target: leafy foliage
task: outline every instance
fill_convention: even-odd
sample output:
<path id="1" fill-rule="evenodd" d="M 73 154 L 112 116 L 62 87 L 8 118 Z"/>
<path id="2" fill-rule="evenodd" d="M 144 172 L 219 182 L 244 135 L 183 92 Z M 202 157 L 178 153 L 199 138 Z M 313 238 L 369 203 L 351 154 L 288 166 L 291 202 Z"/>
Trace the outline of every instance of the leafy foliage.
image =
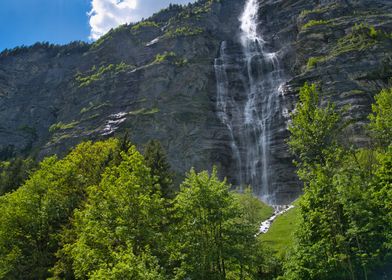
<path id="1" fill-rule="evenodd" d="M 79 122 L 75 121 L 65 124 L 63 122 L 59 122 L 54 124 L 49 127 L 49 131 L 50 133 L 54 133 L 61 130 L 65 130 L 74 128 L 75 126 L 79 124 Z"/>
<path id="2" fill-rule="evenodd" d="M 390 147 L 386 149 L 376 150 L 346 148 L 339 140 L 337 136 L 344 128 L 336 125 L 339 120 L 338 115 L 330 105 L 325 108 L 317 107 L 318 97 L 315 88 L 305 85 L 301 93 L 301 102 L 298 110 L 294 113 L 293 120 L 290 130 L 292 134 L 290 140 L 291 150 L 296 153 L 299 159 L 299 174 L 305 185 L 305 192 L 299 203 L 300 219 L 298 229 L 296 233 L 296 244 L 289 261 L 285 263 L 285 272 L 284 279 L 367 279 L 372 273 L 390 262 L 390 243 L 391 229 L 388 211 L 391 204 L 392 174 L 389 167 L 391 155 Z M 376 112 L 371 119 L 384 123 L 390 115 L 378 114 L 376 107 L 384 102 L 380 102 L 373 108 Z M 328 132 L 328 137 L 315 131 L 316 125 L 319 130 Z M 383 101 L 385 91 L 375 99 Z M 373 121 L 369 127 L 377 127 Z M 380 172 L 383 179 L 379 180 Z M 380 190 L 383 194 L 381 198 Z"/>
<path id="3" fill-rule="evenodd" d="M 15 158 L 5 162 L 0 162 L 0 195 L 10 192 L 16 189 L 23 184 L 28 177 L 30 173 L 37 166 L 34 160 L 30 158 L 24 159 L 20 157 Z"/>
<path id="4" fill-rule="evenodd" d="M 75 78 L 79 85 L 79 87 L 84 87 L 88 86 L 94 82 L 101 80 L 104 76 L 108 75 L 113 76 L 117 75 L 117 74 L 134 68 L 134 66 L 132 66 L 123 62 L 119 64 L 111 64 L 102 66 L 97 69 L 97 67 L 93 66 L 87 73 L 83 74 L 78 72 L 75 77 Z"/>
<path id="5" fill-rule="evenodd" d="M 229 191 L 229 186 L 224 182 L 219 181 L 215 169 L 210 176 L 207 172 L 196 173 L 193 169 L 188 175 L 181 187 L 174 204 L 176 222 L 174 229 L 174 251 L 171 258 L 180 263 L 176 273 L 176 279 L 252 279 L 258 272 L 256 263 L 260 265 L 261 251 L 257 249 L 258 244 L 255 235 L 257 228 L 242 210 L 241 206 L 235 199 L 233 193 Z"/>
<path id="6" fill-rule="evenodd" d="M 324 57 L 311 57 L 308 59 L 307 66 L 307 70 L 310 70 L 314 68 L 318 63 L 323 62 Z"/>
<path id="7" fill-rule="evenodd" d="M 311 20 L 309 21 L 301 27 L 304 29 L 308 29 L 312 27 L 321 25 L 325 25 L 329 23 L 329 21 L 323 20 Z"/>
<path id="8" fill-rule="evenodd" d="M 281 217 L 283 222 L 275 224 L 268 235 L 257 237 L 259 222 L 272 215 L 272 209 L 261 203 L 248 188 L 244 193 L 233 192 L 227 182 L 219 179 L 215 168 L 211 173 L 190 171 L 176 194 L 173 175 L 161 145 L 158 141 L 150 141 L 145 147 L 143 157 L 127 139 L 81 144 L 63 159 L 47 157 L 25 182 L 32 161 L 2 162 L 0 183 L 12 173 L 12 187 L 24 184 L 13 192 L 0 196 L 0 279 L 215 279 L 272 279 L 281 275 L 281 279 L 365 279 L 390 276 L 391 272 L 388 266 L 392 260 L 392 152 L 390 132 L 391 120 L 391 90 L 384 90 L 377 96 L 369 126 L 376 144 L 371 148 L 348 147 L 339 136 L 346 129 L 334 105 L 320 101 L 319 93 L 314 85 L 305 84 L 300 93 L 300 101 L 292 116 L 290 146 L 297 159 L 298 173 L 304 184 L 304 194 L 294 210 Z M 286 256 L 278 243 L 293 247 Z M 289 227 L 294 224 L 296 229 L 293 241 Z M 285 240 L 279 239 L 276 235 L 285 235 Z"/>
<path id="9" fill-rule="evenodd" d="M 0 58 L 11 56 L 14 56 L 43 49 L 59 55 L 67 55 L 75 53 L 82 53 L 87 52 L 90 46 L 88 43 L 81 41 L 74 41 L 66 45 L 60 45 L 52 44 L 48 42 L 38 42 L 30 46 L 24 46 L 16 47 L 12 49 L 6 49 L 0 52 Z"/>
<path id="10" fill-rule="evenodd" d="M 385 40 L 390 40 L 392 39 L 391 35 L 381 30 L 376 29 L 374 26 L 370 26 L 363 24 L 356 24 L 352 29 L 351 33 L 348 34 L 340 39 L 335 47 L 332 51 L 332 55 L 335 56 L 341 55 L 341 54 L 353 51 L 361 51 L 369 48 Z"/>
<path id="11" fill-rule="evenodd" d="M 377 29 L 373 26 L 367 25 L 362 23 L 354 25 L 349 33 L 339 39 L 336 45 L 332 48 L 328 54 L 324 56 L 310 57 L 307 63 L 307 70 L 312 70 L 317 64 L 325 62 L 329 60 L 348 53 L 353 52 L 358 52 L 363 51 L 383 43 L 389 45 L 392 39 L 392 34 L 386 32 L 380 29 Z M 310 21 L 309 23 L 305 24 L 303 28 L 316 25 L 321 24 L 317 21 Z M 320 21 L 324 24 L 329 23 L 329 22 Z"/>
<path id="12" fill-rule="evenodd" d="M 331 153 L 334 153 L 337 145 L 336 140 L 336 136 L 340 119 L 339 115 L 335 111 L 335 107 L 333 104 L 329 104 L 324 108 L 319 107 L 320 102 L 319 98 L 319 94 L 314 84 L 312 85 L 305 84 L 304 86 L 300 91 L 300 100 L 292 117 L 292 122 L 289 126 L 289 130 L 291 134 L 289 141 L 290 149 L 299 159 L 298 165 L 301 166 L 312 164 L 325 164 L 328 157 Z"/>
<path id="13" fill-rule="evenodd" d="M 201 279 L 255 279 L 271 270 L 267 269 L 266 251 L 256 237 L 259 221 L 270 215 L 271 210 L 253 197 L 249 189 L 243 194 L 233 193 L 225 181 L 219 181 L 215 169 L 211 175 L 206 172 L 197 173 L 191 170 L 176 197 L 173 191 L 172 174 L 159 141 L 152 141 L 146 145 L 144 158 L 124 137 L 124 141 L 112 140 L 94 143 L 88 142 L 81 144 L 63 159 L 59 160 L 55 157 L 47 158 L 23 185 L 14 192 L 0 197 L 0 279 L 182 279 L 186 277 Z"/>
<path id="14" fill-rule="evenodd" d="M 58 248 L 59 234 L 63 225 L 68 223 L 74 209 L 79 207 L 85 196 L 87 185 L 99 183 L 103 169 L 110 161 L 112 154 L 118 145 L 117 141 L 112 140 L 104 143 L 100 142 L 93 144 L 88 142 L 80 145 L 63 160 L 58 160 L 54 157 L 47 158 L 41 163 L 39 168 L 24 185 L 14 192 L 0 197 L 0 256 L 0 279 L 19 279 L 23 277 L 27 279 L 43 279 L 48 276 L 48 269 L 55 263 L 54 254 Z"/>
<path id="15" fill-rule="evenodd" d="M 99 185 L 88 188 L 87 195 L 87 203 L 83 210 L 77 211 L 75 215 L 75 223 L 76 239 L 74 243 L 65 246 L 65 251 L 72 257 L 74 273 L 77 279 L 83 279 L 87 277 L 94 279 L 105 279 L 102 277 L 116 278 L 127 273 L 135 274 L 135 279 L 144 279 L 147 274 L 149 278 L 159 276 L 159 272 L 155 268 L 156 260 L 149 255 L 147 248 L 155 243 L 161 216 L 162 200 L 158 194 L 154 193 L 154 182 L 149 170 L 145 165 L 143 157 L 136 151 L 135 147 L 131 147 L 127 153 L 121 152 L 121 163 L 106 170 Z M 143 271 L 138 271 L 137 266 L 146 267 L 151 266 L 155 269 Z M 129 265 L 133 263 L 126 263 L 126 260 L 134 260 L 138 265 L 135 267 Z"/>
<path id="16" fill-rule="evenodd" d="M 162 54 L 157 54 L 154 61 L 153 60 L 153 64 L 160 64 L 166 62 L 168 62 L 174 64 L 178 66 L 182 66 L 188 63 L 188 62 L 186 59 L 178 57 L 176 53 L 174 52 L 168 52 L 166 51 Z"/>
<path id="17" fill-rule="evenodd" d="M 159 26 L 156 22 L 150 21 L 142 21 L 132 26 L 131 30 L 134 31 L 138 31 L 143 28 L 150 27 L 160 28 L 159 27 Z"/>
<path id="18" fill-rule="evenodd" d="M 185 26 L 181 27 L 177 27 L 176 29 L 172 29 L 166 32 L 165 35 L 166 37 L 170 38 L 174 38 L 186 36 L 194 36 L 202 33 L 205 31 L 201 28 L 193 28 L 188 26 Z"/>
<path id="19" fill-rule="evenodd" d="M 256 197 L 254 196 L 251 188 L 246 188 L 243 193 L 234 193 L 235 198 L 241 206 L 245 217 L 250 223 L 258 227 L 260 222 L 266 220 L 274 214 L 274 209 L 270 206 L 267 205 L 262 202 Z"/>
<path id="20" fill-rule="evenodd" d="M 376 103 L 372 107 L 373 114 L 370 115 L 369 118 L 371 122 L 370 125 L 370 129 L 373 134 L 373 137 L 378 141 L 381 146 L 387 146 L 392 144 L 392 89 L 382 90 L 382 92 L 376 96 Z"/>
<path id="21" fill-rule="evenodd" d="M 170 198 L 174 195 L 173 185 L 174 173 L 171 171 L 170 164 L 168 163 L 166 155 L 160 142 L 156 140 L 150 140 L 146 145 L 144 149 L 144 156 L 146 161 L 146 165 L 150 168 L 153 179 L 158 187 L 159 185 L 159 190 L 164 198 Z"/>

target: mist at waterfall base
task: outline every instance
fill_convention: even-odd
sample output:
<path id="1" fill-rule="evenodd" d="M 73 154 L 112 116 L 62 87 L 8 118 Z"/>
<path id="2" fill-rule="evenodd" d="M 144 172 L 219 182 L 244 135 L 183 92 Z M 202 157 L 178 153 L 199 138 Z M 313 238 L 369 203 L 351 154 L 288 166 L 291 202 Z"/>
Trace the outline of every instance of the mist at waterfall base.
<path id="1" fill-rule="evenodd" d="M 271 166 L 271 150 L 272 126 L 276 116 L 282 113 L 280 101 L 282 94 L 282 87 L 287 80 L 281 64 L 278 52 L 271 52 L 268 48 L 266 43 L 258 31 L 258 12 L 259 8 L 257 0 L 248 0 L 240 19 L 240 33 L 238 37 L 241 50 L 241 59 L 239 60 L 230 55 L 231 49 L 230 43 L 225 41 L 221 43 L 220 53 L 214 64 L 217 83 L 217 110 L 219 118 L 229 131 L 232 154 L 238 173 L 235 178 L 237 185 L 242 186 L 250 185 L 255 193 L 260 199 L 269 204 L 276 204 L 276 186 L 274 170 Z M 243 93 L 233 92 L 229 84 L 232 79 L 236 79 L 244 85 Z"/>

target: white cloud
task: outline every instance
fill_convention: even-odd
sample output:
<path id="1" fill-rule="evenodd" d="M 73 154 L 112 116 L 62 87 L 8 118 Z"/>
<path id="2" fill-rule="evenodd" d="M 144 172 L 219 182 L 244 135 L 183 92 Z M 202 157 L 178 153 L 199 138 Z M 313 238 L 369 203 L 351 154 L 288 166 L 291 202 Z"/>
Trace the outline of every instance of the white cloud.
<path id="1" fill-rule="evenodd" d="M 112 28 L 122 24 L 137 20 L 136 17 L 134 19 L 134 13 L 138 5 L 138 0 L 124 0 L 120 2 L 116 0 L 92 0 L 92 9 L 89 14 L 90 18 L 89 23 L 90 23 L 91 31 L 90 38 L 95 40 L 104 34 Z"/>
<path id="2" fill-rule="evenodd" d="M 193 1 L 189 0 L 91 0 L 91 4 L 92 8 L 88 15 L 89 15 L 89 22 L 91 29 L 90 39 L 95 40 L 103 35 L 112 28 L 114 28 L 122 24 L 139 21 L 144 17 L 148 17 L 154 12 L 166 7 L 171 3 L 184 4 Z"/>

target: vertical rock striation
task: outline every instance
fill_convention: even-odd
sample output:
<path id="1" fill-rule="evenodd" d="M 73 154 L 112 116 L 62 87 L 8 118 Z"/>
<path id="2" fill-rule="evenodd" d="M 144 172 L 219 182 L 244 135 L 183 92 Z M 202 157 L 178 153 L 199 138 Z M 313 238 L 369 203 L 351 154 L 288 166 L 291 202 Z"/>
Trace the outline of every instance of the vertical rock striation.
<path id="1" fill-rule="evenodd" d="M 259 16 L 259 3 L 255 0 L 247 0 L 243 12 L 239 19 L 241 24 L 237 43 L 240 47 L 240 53 L 238 50 L 231 53 L 227 41 L 221 42 L 220 57 L 215 60 L 215 69 L 217 81 L 217 105 L 218 115 L 229 131 L 231 138 L 231 145 L 233 156 L 233 170 L 237 170 L 236 182 L 242 186 L 250 185 L 256 194 L 265 201 L 271 204 L 280 204 L 293 199 L 299 193 L 295 188 L 295 175 L 290 158 L 287 154 L 287 147 L 284 142 L 284 132 L 286 127 L 283 88 L 288 78 L 282 66 L 280 52 L 272 49 L 264 39 L 258 28 Z M 230 85 L 233 81 L 237 85 Z"/>
<path id="2" fill-rule="evenodd" d="M 340 107 L 349 105 L 345 118 L 353 123 L 344 138 L 351 144 L 366 145 L 367 139 L 363 131 L 374 95 L 383 88 L 391 86 L 392 66 L 392 2 L 388 0 L 201 0 L 186 7 L 173 5 L 140 23 L 125 25 L 111 31 L 93 44 L 75 42 L 65 46 L 42 44 L 3 51 L 0 56 L 0 159 L 5 159 L 15 154 L 35 154 L 41 157 L 52 154 L 63 154 L 80 141 L 123 135 L 127 130 L 135 144 L 141 145 L 151 139 L 159 139 L 168 152 L 170 163 L 179 174 L 183 174 L 193 166 L 197 169 L 210 169 L 213 164 L 217 164 L 223 177 L 227 176 L 234 185 L 252 185 L 259 196 L 273 203 L 287 203 L 299 195 L 300 189 L 286 144 L 289 113 L 294 109 L 297 92 L 304 82 L 316 82 L 322 91 L 323 101 L 333 101 Z"/>

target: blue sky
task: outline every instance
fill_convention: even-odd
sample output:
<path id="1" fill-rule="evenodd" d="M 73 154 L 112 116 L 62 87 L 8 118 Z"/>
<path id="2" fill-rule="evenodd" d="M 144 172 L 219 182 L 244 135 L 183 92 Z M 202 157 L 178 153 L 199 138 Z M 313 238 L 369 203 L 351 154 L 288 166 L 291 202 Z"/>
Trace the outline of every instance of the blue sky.
<path id="1" fill-rule="evenodd" d="M 96 39 L 111 28 L 123 23 L 128 22 L 137 21 L 144 17 L 146 17 L 172 3 L 184 4 L 193 1 L 189 0 L 71 0 L 0 0 L 0 51 L 6 48 L 12 48 L 16 46 L 33 44 L 38 41 L 47 41 L 51 43 L 64 44 L 76 40 L 80 40 L 87 41 L 91 39 Z"/>

